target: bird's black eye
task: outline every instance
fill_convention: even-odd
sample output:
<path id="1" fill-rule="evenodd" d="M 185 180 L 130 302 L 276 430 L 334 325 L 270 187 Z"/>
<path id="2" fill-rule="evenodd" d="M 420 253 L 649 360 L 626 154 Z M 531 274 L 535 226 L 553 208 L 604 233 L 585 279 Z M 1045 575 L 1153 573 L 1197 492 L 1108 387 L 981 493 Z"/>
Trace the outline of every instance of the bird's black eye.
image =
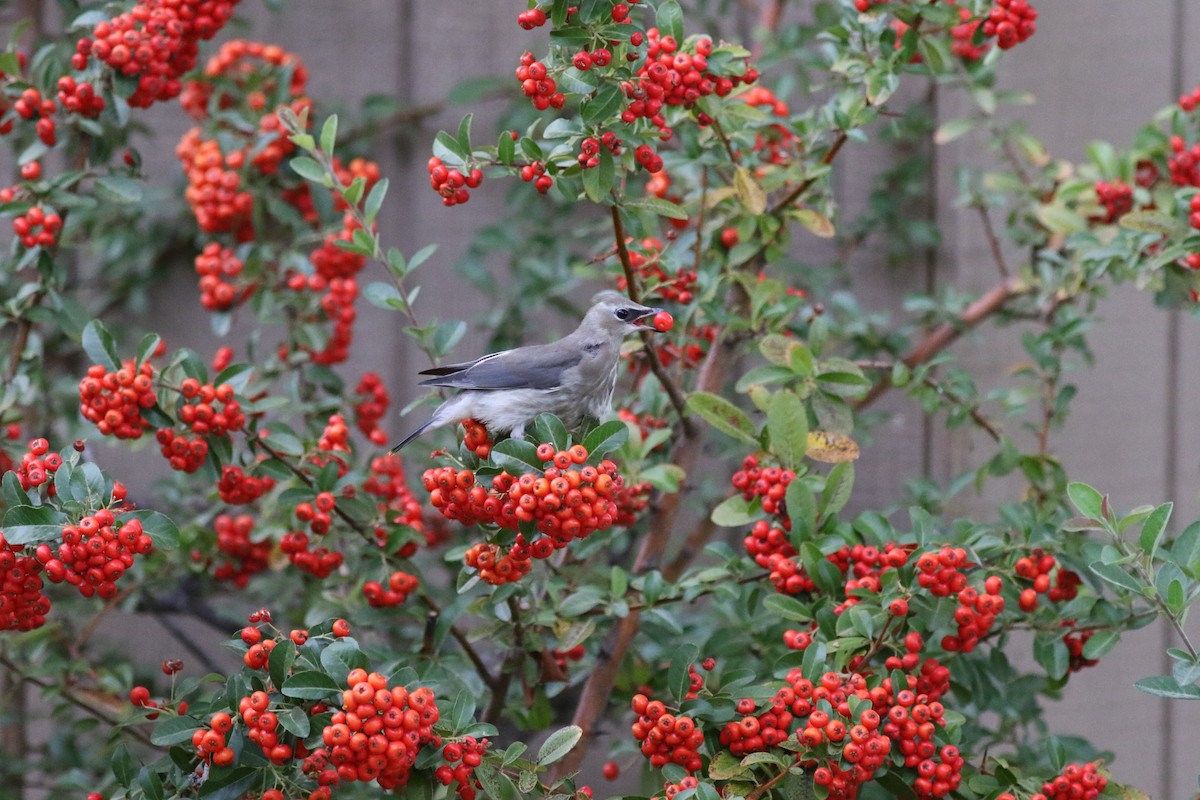
<path id="1" fill-rule="evenodd" d="M 627 308 L 621 308 L 615 311 L 615 315 L 618 319 L 623 320 L 628 320 L 632 314 L 631 310 Z"/>

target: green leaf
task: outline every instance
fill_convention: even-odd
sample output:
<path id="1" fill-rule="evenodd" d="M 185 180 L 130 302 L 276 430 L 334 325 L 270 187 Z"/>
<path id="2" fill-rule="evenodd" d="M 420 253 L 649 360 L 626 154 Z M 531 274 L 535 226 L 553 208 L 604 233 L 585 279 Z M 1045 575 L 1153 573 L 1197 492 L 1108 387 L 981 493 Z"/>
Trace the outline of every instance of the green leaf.
<path id="1" fill-rule="evenodd" d="M 168 517 L 160 512 L 147 509 L 138 509 L 118 518 L 118 522 L 126 518 L 136 519 L 140 521 L 144 531 L 152 540 L 156 549 L 169 551 L 177 549 L 179 542 L 179 531 L 177 525 Z"/>
<path id="2" fill-rule="evenodd" d="M 1081 232 L 1087 229 L 1087 221 L 1083 216 L 1059 204 L 1043 204 L 1036 207 L 1035 215 L 1045 228 L 1053 233 L 1066 234 Z"/>
<path id="3" fill-rule="evenodd" d="M 673 219 L 684 220 L 689 219 L 689 215 L 683 207 L 670 201 L 651 196 L 623 200 L 622 206 L 630 208 L 640 208 L 649 210 L 658 215 Z"/>
<path id="4" fill-rule="evenodd" d="M 513 163 L 515 156 L 515 143 L 509 131 L 505 130 L 500 133 L 497 146 L 497 158 L 500 163 L 507 166 Z"/>
<path id="5" fill-rule="evenodd" d="M 368 194 L 363 208 L 365 217 L 368 223 L 372 223 L 376 218 L 384 200 L 389 187 L 389 182 L 387 178 L 382 178 L 376 182 Z"/>
<path id="6" fill-rule="evenodd" d="M 289 163 L 292 170 L 300 177 L 328 188 L 332 186 L 331 178 L 317 161 L 307 156 L 299 156 L 292 159 Z"/>
<path id="7" fill-rule="evenodd" d="M 8 508 L 3 517 L 3 523 L 0 527 L 9 545 L 22 545 L 51 541 L 61 536 L 63 526 L 68 522 L 65 514 L 49 506 L 16 505 Z"/>
<path id="8" fill-rule="evenodd" d="M 572 725 L 560 729 L 549 735 L 538 750 L 536 762 L 539 766 L 544 766 L 558 761 L 573 749 L 582 736 L 582 729 L 578 726 Z"/>
<path id="9" fill-rule="evenodd" d="M 666 0 L 659 4 L 656 13 L 655 22 L 661 36 L 673 36 L 681 45 L 683 37 L 683 13 L 679 3 L 674 0 Z"/>
<path id="10" fill-rule="evenodd" d="M 290 733 L 301 738 L 307 738 L 311 731 L 310 717 L 301 706 L 291 705 L 277 712 L 277 716 L 280 726 Z M 276 647 L 271 656 L 280 649 Z"/>
<path id="11" fill-rule="evenodd" d="M 401 293 L 394 284 L 380 281 L 375 281 L 368 284 L 363 290 L 363 295 L 371 304 L 381 308 L 392 310 L 403 306 L 403 299 Z"/>
<path id="12" fill-rule="evenodd" d="M 97 198 L 103 201 L 121 204 L 135 204 L 141 202 L 143 195 L 142 185 L 139 180 L 125 176 L 115 175 L 108 175 L 96 179 Z"/>
<path id="13" fill-rule="evenodd" d="M 713 427 L 732 437 L 749 444 L 758 444 L 754 427 L 743 411 L 721 396 L 707 392 L 698 391 L 690 394 L 687 399 L 687 408 L 697 414 Z"/>
<path id="14" fill-rule="evenodd" d="M 453 166 L 462 166 L 470 157 L 469 148 L 463 148 L 455 137 L 444 131 L 440 131 L 435 135 L 434 154 L 446 160 L 448 157 Z"/>
<path id="15" fill-rule="evenodd" d="M 798 541 L 812 536 L 816 529 L 819 516 L 816 500 L 813 491 L 806 481 L 800 477 L 796 477 L 788 485 L 785 496 L 785 503 L 789 517 L 792 523 L 792 534 Z"/>
<path id="16" fill-rule="evenodd" d="M 332 113 L 323 124 L 319 139 L 321 150 L 332 156 L 334 153 L 336 142 L 338 126 L 338 116 Z"/>
<path id="17" fill-rule="evenodd" d="M 1170 676 L 1152 676 L 1136 681 L 1134 685 L 1139 689 L 1152 695 L 1173 699 L 1200 699 L 1200 686 L 1191 685 L 1187 686 L 1181 686 Z"/>
<path id="18" fill-rule="evenodd" d="M 583 169 L 582 174 L 584 192 L 588 199 L 596 203 L 601 203 L 607 196 L 612 186 L 612 178 L 614 172 L 612 154 L 607 148 L 601 148 L 599 155 L 599 162 L 597 166 Z"/>
<path id="19" fill-rule="evenodd" d="M 584 100 L 581 104 L 580 112 L 585 123 L 594 126 L 609 122 L 621 107 L 625 100 L 624 93 L 618 84 L 613 81 L 604 85 L 597 94 Z"/>
<path id="20" fill-rule="evenodd" d="M 1143 585 L 1135 578 L 1119 566 L 1115 564 L 1107 564 L 1100 562 L 1093 562 L 1089 566 L 1092 572 L 1105 581 L 1113 585 L 1139 594 L 1143 593 Z"/>
<path id="21" fill-rule="evenodd" d="M 768 595 L 763 599 L 763 607 L 774 616 L 798 622 L 811 622 L 813 618 L 812 614 L 806 606 L 792 596 L 777 593 Z"/>
<path id="22" fill-rule="evenodd" d="M 485 796 L 493 800 L 513 800 L 518 796 L 516 787 L 508 776 L 497 770 L 488 762 L 481 764 L 474 770 L 473 775 L 479 782 Z"/>
<path id="23" fill-rule="evenodd" d="M 558 450 L 566 449 L 569 445 L 570 435 L 562 421 L 552 413 L 541 413 L 534 420 L 534 429 L 539 441 L 550 443 Z"/>
<path id="24" fill-rule="evenodd" d="M 491 450 L 490 460 L 498 466 L 511 472 L 518 474 L 529 471 L 541 474 L 544 468 L 544 463 L 536 455 L 536 445 L 527 441 L 510 438 L 497 443 Z"/>
<path id="25" fill-rule="evenodd" d="M 1116 645 L 1120 638 L 1119 632 L 1112 630 L 1098 630 L 1083 644 L 1082 656 L 1087 659 L 1098 659 L 1107 653 Z"/>
<path id="26" fill-rule="evenodd" d="M 854 483 L 855 474 L 853 464 L 849 462 L 843 462 L 834 466 L 827 478 L 825 488 L 822 493 L 818 508 L 821 517 L 831 517 L 837 514 L 846 504 L 850 498 Z"/>
<path id="27" fill-rule="evenodd" d="M 803 403 L 795 393 L 785 390 L 780 390 L 773 395 L 767 413 L 767 425 L 770 441 L 770 450 L 778 457 L 785 468 L 795 470 L 804 457 L 807 447 L 808 424 L 806 411 Z"/>
<path id="28" fill-rule="evenodd" d="M 246 793 L 262 779 L 261 767 L 238 766 L 227 768 L 214 768 L 210 771 L 208 780 L 200 787 L 199 796 L 207 800 L 236 800 Z"/>
<path id="29" fill-rule="evenodd" d="M 1069 666 L 1069 652 L 1061 637 L 1053 635 L 1040 635 L 1035 638 L 1033 646 L 1033 654 L 1036 662 L 1043 667 L 1051 679 L 1058 680 L 1066 676 Z"/>
<path id="30" fill-rule="evenodd" d="M 134 765 L 126 744 L 122 742 L 116 747 L 111 758 L 112 771 L 118 783 L 125 788 L 129 788 L 137 773 L 137 769 Z"/>
<path id="31" fill-rule="evenodd" d="M 961 119 L 951 120 L 939 126 L 934 135 L 933 140 L 935 144 L 940 145 L 949 143 L 959 138 L 967 133 L 974 128 L 976 124 L 976 120 L 971 118 L 959 118 Z"/>
<path id="32" fill-rule="evenodd" d="M 189 716 L 177 716 L 163 719 L 157 722 L 151 734 L 151 742 L 158 746 L 167 746 L 184 742 L 190 740 L 194 731 L 200 727 L 200 721 Z"/>
<path id="33" fill-rule="evenodd" d="M 1143 524 L 1139 537 L 1139 545 L 1141 549 L 1149 558 L 1153 560 L 1160 544 L 1172 511 L 1173 503 L 1168 502 L 1157 506 Z"/>
<path id="34" fill-rule="evenodd" d="M 286 639 L 277 643 L 269 655 L 268 664 L 268 672 L 274 685 L 279 686 L 283 685 L 296 659 L 297 653 L 296 645 L 290 640 Z"/>
<path id="35" fill-rule="evenodd" d="M 1152 210 L 1135 210 L 1122 215 L 1119 220 L 1120 226 L 1134 231 L 1155 233 L 1174 238 L 1181 237 L 1187 234 L 1188 228 L 1173 216 L 1160 211 Z"/>
<path id="36" fill-rule="evenodd" d="M 1101 520 L 1106 519 L 1103 509 L 1103 496 L 1095 488 L 1080 482 L 1073 482 L 1068 484 L 1067 489 L 1068 498 L 1082 516 L 1094 519 Z"/>
<path id="37" fill-rule="evenodd" d="M 456 138 L 459 145 L 468 155 L 471 151 L 470 133 L 474 114 L 468 113 L 461 120 L 457 132 Z"/>
<path id="38" fill-rule="evenodd" d="M 82 334 L 82 347 L 93 363 L 103 366 L 110 371 L 114 371 L 120 368 L 120 362 L 113 337 L 102 323 L 97 319 L 93 319 L 85 327 Z"/>
<path id="39" fill-rule="evenodd" d="M 135 366 L 139 366 L 150 358 L 161 342 L 161 338 L 156 333 L 150 333 L 145 335 L 139 343 L 136 351 L 135 362 Z"/>
<path id="40" fill-rule="evenodd" d="M 733 495 L 716 506 L 711 513 L 711 521 L 715 524 L 722 527 L 741 527 L 752 523 L 758 515 L 759 508 L 756 504 L 746 500 L 740 495 Z"/>
<path id="41" fill-rule="evenodd" d="M 667 675 L 667 687 L 672 697 L 678 701 L 682 702 L 690 687 L 690 679 L 689 668 L 699 658 L 699 651 L 696 643 L 685 641 L 672 648 L 671 658 Z"/>
<path id="42" fill-rule="evenodd" d="M 467 331 L 466 321 L 456 320 L 440 324 L 435 330 L 432 339 L 432 348 L 434 353 L 440 357 L 450 353 Z"/>
<path id="43" fill-rule="evenodd" d="M 322 699 L 341 691 L 339 684 L 329 675 L 324 672 L 313 670 L 307 670 L 294 673 L 282 685 L 281 691 L 284 696 L 301 699 Z"/>
<path id="44" fill-rule="evenodd" d="M 590 460 L 597 460 L 618 449 L 625 443 L 629 436 L 628 428 L 624 422 L 619 420 L 610 420 L 599 425 L 590 431 L 583 440 L 582 444 L 588 452 Z"/>
<path id="45" fill-rule="evenodd" d="M 754 215 L 760 215 L 765 212 L 767 203 L 767 196 L 764 189 L 748 168 L 740 166 L 736 168 L 734 184 L 739 199 L 749 212 Z"/>

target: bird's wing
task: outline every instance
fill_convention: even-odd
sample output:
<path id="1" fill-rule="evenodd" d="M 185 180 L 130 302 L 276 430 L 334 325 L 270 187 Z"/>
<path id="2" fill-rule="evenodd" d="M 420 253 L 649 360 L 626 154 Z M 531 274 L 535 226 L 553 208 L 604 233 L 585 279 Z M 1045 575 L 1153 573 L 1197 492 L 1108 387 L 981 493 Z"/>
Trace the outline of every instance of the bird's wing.
<path id="1" fill-rule="evenodd" d="M 529 388 L 544 389 L 559 386 L 563 372 L 579 363 L 583 354 L 564 349 L 539 345 L 509 350 L 487 355 L 473 362 L 437 367 L 420 373 L 435 375 L 419 385 L 463 389 L 486 390 Z"/>

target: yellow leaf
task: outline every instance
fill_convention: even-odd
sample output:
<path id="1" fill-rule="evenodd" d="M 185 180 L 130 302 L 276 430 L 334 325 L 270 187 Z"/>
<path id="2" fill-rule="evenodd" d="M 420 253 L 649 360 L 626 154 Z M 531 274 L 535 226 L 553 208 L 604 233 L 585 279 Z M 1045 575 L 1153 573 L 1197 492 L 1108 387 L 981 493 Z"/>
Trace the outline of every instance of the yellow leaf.
<path id="1" fill-rule="evenodd" d="M 860 452 L 858 445 L 854 440 L 845 435 L 822 431 L 809 431 L 807 438 L 806 455 L 815 461 L 834 464 L 858 459 Z"/>
<path id="2" fill-rule="evenodd" d="M 735 186 L 737 193 L 743 204 L 752 214 L 759 215 L 765 212 L 767 201 L 766 192 L 748 168 L 738 167 L 735 173 Z"/>

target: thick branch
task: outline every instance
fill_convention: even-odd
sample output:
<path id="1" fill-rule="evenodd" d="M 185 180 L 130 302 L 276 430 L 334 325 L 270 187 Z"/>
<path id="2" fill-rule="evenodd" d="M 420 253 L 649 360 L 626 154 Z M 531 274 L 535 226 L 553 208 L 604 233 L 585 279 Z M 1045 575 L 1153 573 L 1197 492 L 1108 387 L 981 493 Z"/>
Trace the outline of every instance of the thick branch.
<path id="1" fill-rule="evenodd" d="M 996 285 L 966 307 L 956 319 L 938 324 L 903 360 L 904 364 L 912 368 L 929 361 L 945 349 L 962 335 L 1002 309 L 1013 298 L 1027 292 L 1029 287 L 1020 280 L 1008 279 Z M 873 385 L 867 393 L 855 406 L 860 409 L 869 406 L 891 387 L 890 379 L 882 379 Z"/>

